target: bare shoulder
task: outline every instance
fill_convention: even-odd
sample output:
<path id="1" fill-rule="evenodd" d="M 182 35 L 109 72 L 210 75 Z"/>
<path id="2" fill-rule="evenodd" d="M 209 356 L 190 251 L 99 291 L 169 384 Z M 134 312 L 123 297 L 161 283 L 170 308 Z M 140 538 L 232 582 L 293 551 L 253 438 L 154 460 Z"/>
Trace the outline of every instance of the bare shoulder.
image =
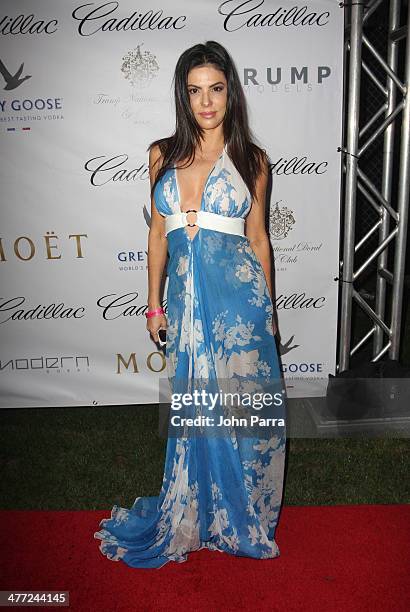
<path id="1" fill-rule="evenodd" d="M 162 158 L 163 157 L 161 151 L 159 144 L 153 144 L 149 149 L 149 158 L 150 162 L 154 163 L 158 163 Z"/>
<path id="2" fill-rule="evenodd" d="M 268 174 L 269 166 L 269 160 L 268 155 L 265 149 L 263 149 L 255 145 L 255 148 L 258 161 L 259 165 L 259 174 L 267 175 Z"/>
<path id="3" fill-rule="evenodd" d="M 153 144 L 149 149 L 149 164 L 150 174 L 154 180 L 163 163 L 163 156 L 159 144 Z"/>
<path id="4" fill-rule="evenodd" d="M 267 186 L 268 179 L 269 173 L 269 158 L 266 150 L 261 148 L 254 144 L 254 161 L 255 183 L 256 190 L 259 192 L 259 197 L 261 197 L 261 192 L 265 190 Z"/>

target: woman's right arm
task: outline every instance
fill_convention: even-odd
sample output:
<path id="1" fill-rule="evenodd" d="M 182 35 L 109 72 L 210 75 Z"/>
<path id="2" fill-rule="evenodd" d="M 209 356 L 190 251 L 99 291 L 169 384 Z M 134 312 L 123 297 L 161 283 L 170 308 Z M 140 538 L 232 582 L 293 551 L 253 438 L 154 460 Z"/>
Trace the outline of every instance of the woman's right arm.
<path id="1" fill-rule="evenodd" d="M 148 237 L 148 311 L 160 307 L 161 307 L 160 294 L 160 290 L 161 282 L 167 257 L 168 245 L 168 241 L 165 235 L 165 219 L 158 211 L 155 204 L 154 195 L 151 198 L 151 222 Z M 156 176 L 161 166 L 162 158 L 158 144 L 149 150 L 149 166 L 150 186 L 152 187 Z M 147 319 L 147 329 L 149 330 L 154 341 L 158 342 L 158 328 L 167 326 L 165 315 L 159 315 Z"/>

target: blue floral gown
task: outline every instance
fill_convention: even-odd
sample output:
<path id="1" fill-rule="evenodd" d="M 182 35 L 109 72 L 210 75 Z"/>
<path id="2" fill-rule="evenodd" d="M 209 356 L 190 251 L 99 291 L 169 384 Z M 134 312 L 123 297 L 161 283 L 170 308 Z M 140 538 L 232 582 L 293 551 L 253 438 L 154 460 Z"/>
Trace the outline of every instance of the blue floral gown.
<path id="1" fill-rule="evenodd" d="M 101 521 L 100 530 L 93 536 L 101 541 L 99 550 L 111 560 L 121 560 L 133 568 L 159 568 L 169 561 L 184 562 L 189 552 L 203 548 L 260 559 L 277 557 L 280 553 L 274 537 L 281 506 L 285 452 L 285 427 L 277 427 L 273 436 L 238 436 L 239 428 L 227 424 L 224 434 L 212 435 L 181 435 L 168 437 L 163 482 L 158 497 L 137 497 L 130 509 L 113 506 L 111 517 Z M 168 233 L 167 343 L 166 348 L 167 373 L 172 391 L 185 386 L 193 380 L 213 380 L 217 389 L 219 381 L 234 381 L 242 390 L 254 380 L 281 379 L 272 325 L 273 306 L 262 267 L 246 237 L 200 227 L 192 240 L 183 226 Z M 229 156 L 226 147 L 206 180 L 200 209 L 227 216 L 245 218 L 251 207 L 251 197 L 246 185 Z M 169 169 L 157 185 L 154 194 L 157 210 L 164 216 L 181 211 L 176 169 Z M 275 417 L 284 419 L 285 401 L 275 411 Z M 195 414 L 206 411 L 195 406 Z"/>

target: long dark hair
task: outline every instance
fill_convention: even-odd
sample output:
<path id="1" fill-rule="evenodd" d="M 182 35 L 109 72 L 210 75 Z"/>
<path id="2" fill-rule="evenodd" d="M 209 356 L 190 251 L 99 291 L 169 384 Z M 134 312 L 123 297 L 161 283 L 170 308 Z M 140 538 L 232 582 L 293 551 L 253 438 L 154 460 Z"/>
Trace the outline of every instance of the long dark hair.
<path id="1" fill-rule="evenodd" d="M 252 197 L 255 197 L 255 189 L 256 179 L 262 169 L 263 150 L 253 142 L 253 136 L 249 127 L 246 101 L 238 74 L 232 59 L 226 49 L 216 41 L 208 41 L 203 44 L 197 44 L 183 52 L 177 62 L 173 78 L 176 116 L 176 125 L 174 134 L 169 137 L 159 139 L 151 143 L 147 150 L 158 144 L 163 158 L 162 165 L 156 176 L 151 193 L 153 193 L 156 185 L 168 169 L 172 168 L 179 162 L 187 158 L 191 164 L 194 158 L 196 144 L 200 144 L 202 135 L 204 131 L 198 124 L 191 109 L 189 98 L 187 83 L 188 74 L 191 69 L 206 64 L 211 64 L 224 73 L 227 83 L 227 106 L 223 124 L 224 140 L 228 154 L 247 186 Z"/>

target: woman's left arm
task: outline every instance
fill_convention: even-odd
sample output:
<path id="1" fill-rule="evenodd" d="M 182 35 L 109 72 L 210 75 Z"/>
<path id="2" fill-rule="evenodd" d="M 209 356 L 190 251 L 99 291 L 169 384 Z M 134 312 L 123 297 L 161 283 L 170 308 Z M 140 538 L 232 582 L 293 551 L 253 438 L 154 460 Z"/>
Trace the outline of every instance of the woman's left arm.
<path id="1" fill-rule="evenodd" d="M 250 242 L 250 245 L 258 258 L 263 269 L 271 298 L 273 297 L 271 281 L 271 264 L 270 241 L 265 228 L 266 194 L 268 179 L 268 163 L 264 155 L 263 164 L 263 168 L 256 181 L 256 195 L 252 202 L 251 209 L 246 218 L 245 233 Z"/>
<path id="2" fill-rule="evenodd" d="M 262 170 L 257 179 L 256 184 L 256 195 L 252 202 L 251 209 L 246 218 L 245 229 L 245 233 L 250 242 L 250 246 L 259 260 L 264 272 L 268 289 L 273 303 L 273 295 L 271 277 L 271 262 L 270 241 L 265 228 L 266 194 L 267 189 L 269 168 L 266 156 L 263 157 Z M 276 325 L 273 317 L 273 323 L 274 333 L 276 333 Z"/>

